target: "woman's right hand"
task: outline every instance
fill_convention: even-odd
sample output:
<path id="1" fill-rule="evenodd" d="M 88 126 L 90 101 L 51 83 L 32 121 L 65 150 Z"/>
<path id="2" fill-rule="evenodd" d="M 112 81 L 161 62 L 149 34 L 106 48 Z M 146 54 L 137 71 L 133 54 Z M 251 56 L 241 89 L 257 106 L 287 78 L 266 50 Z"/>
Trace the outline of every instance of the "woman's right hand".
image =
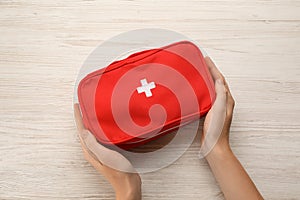
<path id="1" fill-rule="evenodd" d="M 202 150 L 206 157 L 210 152 L 215 151 L 226 150 L 230 149 L 229 140 L 229 135 L 235 102 L 233 98 L 227 83 L 224 77 L 209 57 L 206 57 L 205 59 L 209 70 L 215 83 L 216 98 L 214 103 L 212 107 L 205 117 L 204 125 L 203 126 L 202 143 L 204 147 Z"/>
<path id="2" fill-rule="evenodd" d="M 229 135 L 233 112 L 235 103 L 224 77 L 217 68 L 209 57 L 206 57 L 205 60 L 212 76 L 215 81 L 216 97 L 214 104 L 205 119 L 203 129 L 203 137 L 202 144 L 205 155 L 204 155 L 226 199 L 231 200 L 259 200 L 264 199 L 249 176 L 239 161 L 231 150 L 229 143 Z"/>

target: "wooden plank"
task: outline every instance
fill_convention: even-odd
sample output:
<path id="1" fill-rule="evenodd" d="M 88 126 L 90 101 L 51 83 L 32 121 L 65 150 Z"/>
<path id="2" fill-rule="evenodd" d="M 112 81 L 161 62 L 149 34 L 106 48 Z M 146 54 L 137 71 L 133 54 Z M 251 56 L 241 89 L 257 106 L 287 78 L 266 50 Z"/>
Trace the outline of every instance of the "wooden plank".
<path id="1" fill-rule="evenodd" d="M 76 134 L 72 108 L 73 88 L 78 71 L 89 53 L 101 42 L 112 36 L 131 29 L 155 27 L 166 28 L 180 32 L 196 40 L 205 48 L 228 79 L 237 103 L 231 134 L 231 142 L 234 150 L 266 199 L 300 199 L 300 157 L 300 108 L 299 104 L 300 94 L 299 69 L 300 59 L 300 1 L 282 0 L 267 1 L 263 0 L 248 1 L 244 0 L 185 1 L 107 1 L 9 1 L 1 0 L 0 5 L 0 131 L 0 199 L 14 200 L 19 199 L 114 199 L 113 189 L 83 158 Z M 197 158 L 199 144 L 195 143 L 179 160 L 170 166 L 156 172 L 142 175 L 143 183 L 143 199 L 224 199 L 205 161 Z"/>

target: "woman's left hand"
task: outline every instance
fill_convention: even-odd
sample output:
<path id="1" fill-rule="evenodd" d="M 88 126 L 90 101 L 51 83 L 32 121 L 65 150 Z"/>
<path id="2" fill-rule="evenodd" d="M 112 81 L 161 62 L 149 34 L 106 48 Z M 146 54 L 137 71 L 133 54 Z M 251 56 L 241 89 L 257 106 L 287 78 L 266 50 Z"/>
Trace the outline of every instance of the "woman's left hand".
<path id="1" fill-rule="evenodd" d="M 117 152 L 107 148 L 97 142 L 96 138 L 86 129 L 83 124 L 81 115 L 78 104 L 74 104 L 74 112 L 78 131 L 81 145 L 85 159 L 99 172 L 110 182 L 113 187 L 116 194 L 116 200 L 141 200 L 141 179 L 138 173 L 134 169 L 131 164 L 124 156 Z"/>

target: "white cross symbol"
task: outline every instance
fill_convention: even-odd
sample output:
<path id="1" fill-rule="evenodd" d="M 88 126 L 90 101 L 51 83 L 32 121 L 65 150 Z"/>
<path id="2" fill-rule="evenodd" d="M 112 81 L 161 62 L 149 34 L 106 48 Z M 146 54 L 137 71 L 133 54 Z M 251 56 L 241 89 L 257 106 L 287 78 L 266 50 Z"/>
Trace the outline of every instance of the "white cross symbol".
<path id="1" fill-rule="evenodd" d="M 147 80 L 146 79 L 142 79 L 141 81 L 140 79 L 140 82 L 142 86 L 141 86 L 137 88 L 137 91 L 140 95 L 140 93 L 145 92 L 146 97 L 151 97 L 152 95 L 151 89 L 154 89 L 156 87 L 154 82 L 147 83 Z"/>

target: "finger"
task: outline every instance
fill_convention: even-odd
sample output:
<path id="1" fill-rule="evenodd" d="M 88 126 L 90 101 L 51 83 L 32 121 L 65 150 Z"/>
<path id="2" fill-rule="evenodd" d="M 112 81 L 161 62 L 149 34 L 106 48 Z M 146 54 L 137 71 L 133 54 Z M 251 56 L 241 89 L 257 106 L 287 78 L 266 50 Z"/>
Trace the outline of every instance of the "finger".
<path id="1" fill-rule="evenodd" d="M 80 104 L 76 103 L 74 105 L 74 113 L 77 127 L 78 131 L 78 133 L 81 145 L 83 150 L 86 155 L 89 154 L 95 159 L 95 156 L 91 154 L 86 147 L 85 142 L 84 144 L 84 139 L 82 139 L 86 137 L 86 135 L 87 131 L 84 126 L 82 119 L 80 110 L 79 105 Z"/>
<path id="2" fill-rule="evenodd" d="M 227 109 L 226 111 L 229 116 L 230 116 L 232 115 L 235 104 L 235 102 L 232 95 L 230 90 L 228 84 L 225 85 L 226 91 L 228 93 L 227 102 Z"/>
<path id="3" fill-rule="evenodd" d="M 83 149 L 83 153 L 85 160 L 89 162 L 95 169 L 102 173 L 104 173 L 104 172 L 106 168 L 107 167 L 100 162 L 99 161 L 97 158 L 92 157 L 90 153 L 87 149 L 83 148 L 81 149 Z"/>
<path id="4" fill-rule="evenodd" d="M 228 93 L 226 91 L 225 86 L 221 79 L 217 79 L 215 85 L 216 94 L 216 99 L 210 111 L 210 118 L 206 134 L 203 142 L 200 149 L 200 158 L 204 157 L 212 150 L 214 146 L 217 142 L 222 132 L 224 125 L 226 117 L 226 113 L 227 95 Z"/>
<path id="5" fill-rule="evenodd" d="M 212 107 L 212 111 L 216 114 L 218 114 L 218 112 L 223 112 L 223 111 L 226 106 L 227 101 L 226 90 L 225 86 L 222 80 L 221 79 L 217 79 L 215 83 L 215 87 L 216 97 L 215 101 Z"/>
<path id="6" fill-rule="evenodd" d="M 120 171 L 129 172 L 135 173 L 136 172 L 132 165 L 131 164 L 124 156 L 117 152 L 109 149 L 98 143 L 95 137 L 87 130 L 85 128 L 83 124 L 81 115 L 79 107 L 79 104 L 74 104 L 74 112 L 76 120 L 76 123 L 78 127 L 78 132 L 81 145 L 85 156 L 88 161 L 95 167 L 97 166 L 97 169 L 101 169 L 102 171 L 101 165 L 103 168 L 104 164 L 110 167 Z"/>
<path id="7" fill-rule="evenodd" d="M 224 83 L 222 79 L 217 79 L 215 83 L 215 91 L 217 95 L 225 95 L 226 91 L 226 88 Z"/>
<path id="8" fill-rule="evenodd" d="M 223 75 L 218 69 L 211 59 L 208 57 L 206 57 L 205 60 L 208 68 L 215 82 L 218 79 L 222 79 L 225 84 L 225 79 Z"/>
<path id="9" fill-rule="evenodd" d="M 94 166 L 94 167 L 97 166 L 97 168 L 100 168 L 100 166 L 103 166 L 101 162 L 99 162 L 99 160 L 91 155 L 89 151 L 87 150 L 85 146 L 82 146 L 83 153 L 86 160 Z"/>
<path id="10" fill-rule="evenodd" d="M 234 108 L 235 104 L 235 103 L 231 95 L 230 96 L 230 92 L 228 92 L 227 104 L 226 111 L 228 117 L 231 118 L 232 118 Z"/>
<path id="11" fill-rule="evenodd" d="M 100 162 L 107 166 L 117 170 L 120 171 L 125 172 L 136 173 L 136 171 L 131 164 L 124 156 L 117 152 L 113 150 L 109 149 L 97 142 L 96 138 L 88 131 L 87 132 L 87 136 L 84 140 L 84 142 L 88 150 L 92 152 Z"/>
<path id="12" fill-rule="evenodd" d="M 79 132 L 79 137 L 81 145 L 83 150 L 87 157 L 88 155 L 89 157 L 89 158 L 94 160 L 98 162 L 98 164 L 103 165 L 103 164 L 92 151 L 90 151 L 86 145 L 85 140 L 86 139 L 88 135 L 88 131 L 87 130 L 85 131 Z"/>
<path id="13" fill-rule="evenodd" d="M 77 103 L 75 104 L 74 105 L 74 114 L 76 122 L 77 128 L 80 132 L 81 131 L 85 129 L 82 119 L 80 108 L 78 103 Z"/>
<path id="14" fill-rule="evenodd" d="M 227 83 L 225 78 L 222 73 L 221 73 L 213 62 L 208 56 L 206 59 L 205 57 L 209 70 L 210 68 L 210 71 L 214 80 L 215 81 L 219 79 L 221 79 L 224 84 L 226 89 L 230 94 L 231 96 L 230 90 Z"/>

